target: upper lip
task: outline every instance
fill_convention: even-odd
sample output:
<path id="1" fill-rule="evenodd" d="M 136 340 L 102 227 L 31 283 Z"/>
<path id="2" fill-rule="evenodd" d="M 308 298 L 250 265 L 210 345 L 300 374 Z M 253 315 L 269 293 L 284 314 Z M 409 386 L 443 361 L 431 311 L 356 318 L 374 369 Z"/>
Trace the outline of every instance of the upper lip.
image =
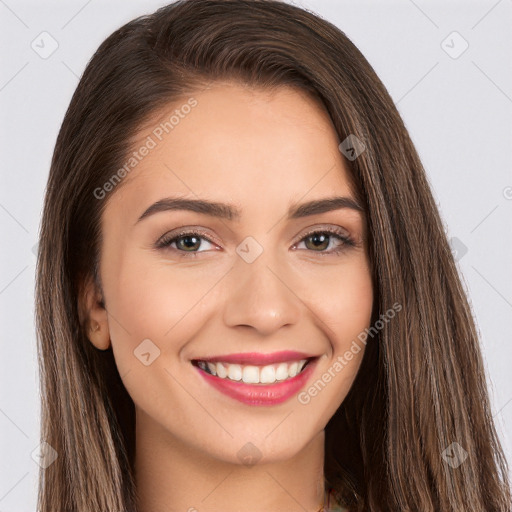
<path id="1" fill-rule="evenodd" d="M 317 356 L 297 351 L 281 351 L 266 354 L 253 352 L 251 353 L 236 353 L 232 354 L 200 358 L 193 359 L 193 361 L 220 362 L 224 362 L 232 364 L 238 364 L 267 365 L 290 361 L 298 361 L 304 359 L 316 358 Z"/>

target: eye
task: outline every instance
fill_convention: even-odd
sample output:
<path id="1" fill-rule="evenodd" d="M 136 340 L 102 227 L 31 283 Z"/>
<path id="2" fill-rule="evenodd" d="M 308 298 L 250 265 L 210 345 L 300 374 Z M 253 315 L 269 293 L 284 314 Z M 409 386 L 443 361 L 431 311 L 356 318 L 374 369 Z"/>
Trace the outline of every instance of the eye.
<path id="1" fill-rule="evenodd" d="M 356 245 L 353 239 L 349 236 L 340 228 L 326 228 L 321 230 L 314 230 L 309 232 L 299 240 L 299 242 L 293 246 L 295 250 L 300 243 L 305 243 L 306 249 L 323 255 L 334 254 L 338 254 L 347 249 Z M 198 253 L 203 252 L 198 250 L 204 240 L 209 244 L 215 244 L 205 232 L 198 230 L 189 230 L 165 235 L 155 244 L 157 249 L 165 249 L 170 248 L 172 251 L 180 253 L 180 257 L 196 256 Z M 333 249 L 331 242 L 338 241 L 338 243 Z M 328 250 L 324 250 L 330 247 L 332 247 Z"/>
<path id="2" fill-rule="evenodd" d="M 306 248 L 323 255 L 338 254 L 347 249 L 356 245 L 354 240 L 339 228 L 327 228 L 322 230 L 314 230 L 309 232 L 300 240 L 298 245 L 304 241 Z M 331 242 L 336 240 L 339 241 L 337 245 L 329 250 L 323 250 L 331 246 L 332 248 Z"/>
<path id="3" fill-rule="evenodd" d="M 157 242 L 156 247 L 162 249 L 167 248 L 184 253 L 190 253 L 191 256 L 195 256 L 199 252 L 204 252 L 202 251 L 197 251 L 203 240 L 211 244 L 214 243 L 204 232 L 192 230 L 190 231 L 183 231 L 177 234 L 172 233 L 163 237 Z M 187 256 L 187 254 L 180 254 L 180 256 Z M 175 245 L 175 247 L 171 246 Z"/>

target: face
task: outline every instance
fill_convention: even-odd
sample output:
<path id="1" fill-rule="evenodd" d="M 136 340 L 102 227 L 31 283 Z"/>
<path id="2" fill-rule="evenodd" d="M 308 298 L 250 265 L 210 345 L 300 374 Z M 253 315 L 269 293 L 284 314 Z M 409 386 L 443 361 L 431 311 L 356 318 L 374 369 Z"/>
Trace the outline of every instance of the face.
<path id="1" fill-rule="evenodd" d="M 364 354 L 364 344 L 353 342 L 370 323 L 373 291 L 366 245 L 366 225 L 364 213 L 350 206 L 354 198 L 337 136 L 326 112 L 305 94 L 284 86 L 272 92 L 229 84 L 217 84 L 161 111 L 138 135 L 134 151 L 145 145 L 148 149 L 109 198 L 103 216 L 100 273 L 106 310 L 90 302 L 90 319 L 102 327 L 90 340 L 99 348 L 112 347 L 120 375 L 135 404 L 139 424 L 173 443 L 222 460 L 240 464 L 246 455 L 277 462 L 294 456 L 322 431 L 349 391 Z M 160 201 L 176 198 L 226 205 L 216 209 L 179 204 L 148 208 Z M 211 364 L 216 375 L 208 375 L 194 361 L 218 358 L 226 363 L 232 355 L 234 364 Z M 304 204 L 336 197 L 348 198 L 327 208 L 298 208 Z M 306 359 L 308 364 L 296 377 L 292 374 L 302 367 L 294 363 Z M 164 124 L 175 113 L 171 128 Z"/>

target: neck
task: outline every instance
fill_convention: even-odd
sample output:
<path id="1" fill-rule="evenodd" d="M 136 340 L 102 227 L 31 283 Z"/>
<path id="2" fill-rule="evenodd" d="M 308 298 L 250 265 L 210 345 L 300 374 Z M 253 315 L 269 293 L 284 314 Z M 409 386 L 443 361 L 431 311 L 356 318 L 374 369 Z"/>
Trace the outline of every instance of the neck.
<path id="1" fill-rule="evenodd" d="M 168 512 L 180 510 L 187 511 L 213 512 L 220 510 L 224 512 L 268 512 L 274 510 L 318 512 L 324 501 L 324 476 L 323 471 L 325 434 L 323 429 L 302 449 L 285 460 L 275 460 L 265 463 L 256 462 L 251 465 L 229 462 L 209 452 L 208 447 L 216 441 L 206 442 L 203 447 L 187 444 L 153 421 L 136 407 L 136 442 L 135 475 L 139 512 Z M 233 445 L 238 445 L 234 439 Z"/>

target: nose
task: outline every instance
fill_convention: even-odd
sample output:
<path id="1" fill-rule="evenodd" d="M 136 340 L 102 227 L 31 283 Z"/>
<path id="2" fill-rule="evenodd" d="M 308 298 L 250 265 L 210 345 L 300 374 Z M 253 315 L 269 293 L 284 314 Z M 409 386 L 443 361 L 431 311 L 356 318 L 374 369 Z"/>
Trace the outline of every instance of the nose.
<path id="1" fill-rule="evenodd" d="M 228 296 L 225 303 L 224 316 L 224 322 L 227 327 L 247 326 L 266 336 L 270 335 L 282 327 L 296 324 L 299 320 L 303 306 L 302 302 L 293 287 L 294 285 L 290 273 L 285 271 L 275 263 L 275 259 L 267 258 L 268 252 L 264 251 L 262 255 L 250 264 L 242 260 L 238 260 L 230 273 L 228 287 Z"/>

